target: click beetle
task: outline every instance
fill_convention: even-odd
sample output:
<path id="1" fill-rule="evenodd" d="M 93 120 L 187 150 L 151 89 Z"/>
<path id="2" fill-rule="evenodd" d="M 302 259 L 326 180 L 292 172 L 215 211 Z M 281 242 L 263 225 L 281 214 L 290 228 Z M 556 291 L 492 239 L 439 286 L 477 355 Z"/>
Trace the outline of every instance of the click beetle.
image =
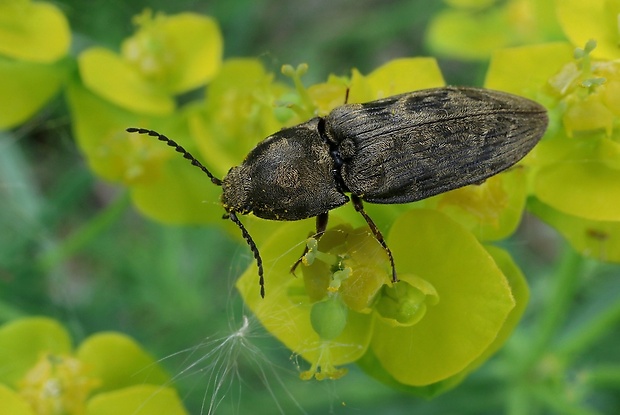
<path id="1" fill-rule="evenodd" d="M 231 168 L 222 180 L 213 176 L 208 169 L 176 142 L 154 131 L 140 128 L 128 128 L 127 132 L 151 135 L 166 143 L 203 171 L 214 184 L 222 187 L 221 203 L 225 211 L 224 218 L 232 220 L 240 229 L 257 262 L 261 297 L 265 295 L 262 260 L 258 248 L 237 216 L 251 213 L 258 217 L 271 220 L 292 221 L 316 217 L 316 238 L 326 231 L 329 211 L 352 200 L 354 207 L 363 217 L 377 240 L 387 253 L 391 264 L 393 282 L 398 281 L 393 256 L 380 231 L 365 211 L 362 201 L 381 204 L 408 203 L 471 184 L 477 184 L 517 163 L 532 149 L 545 132 L 548 121 L 546 109 L 535 101 L 503 92 L 469 87 L 443 87 L 401 94 L 362 104 L 346 104 L 333 109 L 326 117 L 315 117 L 304 123 L 280 130 L 259 143 L 239 166 Z M 299 264 L 299 259 L 291 270 Z"/>

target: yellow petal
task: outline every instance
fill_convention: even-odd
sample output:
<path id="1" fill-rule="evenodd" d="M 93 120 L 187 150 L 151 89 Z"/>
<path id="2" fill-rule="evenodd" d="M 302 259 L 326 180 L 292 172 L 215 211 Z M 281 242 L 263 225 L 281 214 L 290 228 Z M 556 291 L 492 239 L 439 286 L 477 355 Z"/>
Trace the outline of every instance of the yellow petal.
<path id="1" fill-rule="evenodd" d="M 57 7 L 49 3 L 41 2 L 32 3 L 21 1 L 2 1 L 0 5 L 0 53 L 21 60 L 44 63 L 49 63 L 57 60 L 66 55 L 70 44 L 70 30 L 66 18 Z"/>
<path id="2" fill-rule="evenodd" d="M 223 40 L 216 21 L 208 17 L 190 13 L 183 13 L 167 19 L 164 26 L 171 41 L 175 46 L 176 69 L 173 73 L 168 86 L 171 92 L 183 92 L 203 85 L 214 77 L 221 65 L 222 58 Z"/>
<path id="3" fill-rule="evenodd" d="M 119 106 L 131 111 L 153 115 L 166 115 L 171 113 L 175 107 L 174 101 L 165 90 L 141 77 L 133 68 L 114 53 L 103 48 L 96 47 L 87 50 L 80 55 L 78 59 L 80 74 L 85 85 L 92 91 Z"/>
<path id="4" fill-rule="evenodd" d="M 579 160 L 572 163 L 566 159 L 548 166 L 539 171 L 535 179 L 535 194 L 542 201 L 559 211 L 582 218 L 598 221 L 620 221 L 620 171 L 609 167 L 604 162 Z"/>
<path id="5" fill-rule="evenodd" d="M 52 98 L 60 88 L 67 72 L 66 66 L 59 64 L 50 65 L 21 61 L 15 61 L 0 59 L 0 109 L 0 128 L 10 128 L 22 123 L 32 116 Z"/>
<path id="6" fill-rule="evenodd" d="M 121 415 L 157 415 L 161 414 L 170 415 L 187 415 L 180 398 L 174 389 L 155 385 L 139 385 L 99 394 L 89 401 L 86 413 L 86 415 L 108 415 L 112 414 Z"/>
<path id="7" fill-rule="evenodd" d="M 546 84 L 551 77 L 559 72 L 566 63 L 573 60 L 573 46 L 565 42 L 558 42 L 529 46 L 510 48 L 499 50 L 493 54 L 485 82 L 485 87 L 514 93 L 522 95 L 535 96 L 537 91 Z"/>
<path id="8" fill-rule="evenodd" d="M 437 62 L 434 58 L 408 58 L 406 59 L 396 59 L 378 68 L 368 75 L 367 79 L 371 87 L 376 91 L 376 99 L 417 90 L 443 86 L 445 83 Z"/>
<path id="9" fill-rule="evenodd" d="M 616 59 L 620 57 L 619 37 L 619 28 L 620 0 L 562 0 L 556 2 L 556 8 L 559 21 L 565 33 L 574 45 L 583 45 L 589 40 L 594 38 L 597 42 L 597 47 L 590 53 L 597 58 Z"/>
<path id="10" fill-rule="evenodd" d="M 2 402 L 2 406 L 0 409 L 0 414 L 5 415 L 35 415 L 35 414 L 29 404 L 16 392 L 12 390 L 1 384 L 0 385 L 0 402 Z"/>

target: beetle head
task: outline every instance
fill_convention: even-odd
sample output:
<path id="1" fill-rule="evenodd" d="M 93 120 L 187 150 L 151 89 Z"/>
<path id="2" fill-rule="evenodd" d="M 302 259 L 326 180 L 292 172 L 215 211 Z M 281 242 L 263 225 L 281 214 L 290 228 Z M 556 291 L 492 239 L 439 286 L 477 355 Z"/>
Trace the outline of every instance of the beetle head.
<path id="1" fill-rule="evenodd" d="M 249 200 L 249 185 L 251 185 L 251 176 L 247 173 L 245 165 L 241 165 L 230 169 L 228 173 L 222 182 L 222 190 L 221 201 L 224 208 L 227 212 L 235 212 L 241 214 L 246 214 L 250 213 L 252 209 Z"/>

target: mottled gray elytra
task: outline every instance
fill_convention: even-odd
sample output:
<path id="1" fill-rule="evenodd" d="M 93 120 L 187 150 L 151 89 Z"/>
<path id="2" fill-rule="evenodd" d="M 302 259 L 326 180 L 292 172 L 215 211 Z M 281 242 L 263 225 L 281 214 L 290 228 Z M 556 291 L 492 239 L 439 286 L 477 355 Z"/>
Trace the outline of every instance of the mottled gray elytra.
<path id="1" fill-rule="evenodd" d="M 326 231 L 329 211 L 348 202 L 350 193 L 354 207 L 365 219 L 378 242 L 383 246 L 391 262 L 393 282 L 398 281 L 392 254 L 379 230 L 364 210 L 362 201 L 381 204 L 408 203 L 471 184 L 477 184 L 517 163 L 532 149 L 545 132 L 548 121 L 546 109 L 535 101 L 503 92 L 469 87 L 444 87 L 411 92 L 361 104 L 348 104 L 335 108 L 325 117 L 316 117 L 304 123 L 276 132 L 258 144 L 248 155 L 241 165 L 231 168 L 225 178 L 220 180 L 176 142 L 154 131 L 140 128 L 128 128 L 127 132 L 151 135 L 173 147 L 207 175 L 214 184 L 222 186 L 221 204 L 226 212 L 224 217 L 232 220 L 241 230 L 257 262 L 261 297 L 265 294 L 262 261 L 257 247 L 237 215 L 251 213 L 263 219 L 290 221 L 316 217 L 316 238 Z M 292 272 L 299 263 L 301 258 L 291 267 Z"/>

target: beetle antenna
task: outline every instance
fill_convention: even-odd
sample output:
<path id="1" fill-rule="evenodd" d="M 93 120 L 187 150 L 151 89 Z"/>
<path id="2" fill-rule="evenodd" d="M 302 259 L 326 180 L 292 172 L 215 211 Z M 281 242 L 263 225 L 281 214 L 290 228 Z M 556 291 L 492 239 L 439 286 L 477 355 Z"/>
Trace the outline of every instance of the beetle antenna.
<path id="1" fill-rule="evenodd" d="M 257 263 L 259 277 L 260 293 L 261 297 L 265 298 L 265 293 L 262 260 L 257 246 L 251 237 L 249 233 L 243 225 L 234 212 L 228 212 L 223 218 L 228 218 L 236 224 L 241 230 L 243 236 L 251 250 Z"/>
<path id="2" fill-rule="evenodd" d="M 130 133 L 135 133 L 147 135 L 155 137 L 159 140 L 165 142 L 169 146 L 173 147 L 176 151 L 182 154 L 185 159 L 189 160 L 191 164 L 199 168 L 210 178 L 211 182 L 219 186 L 223 185 L 221 180 L 212 175 L 212 173 L 203 165 L 190 153 L 186 150 L 180 145 L 175 142 L 174 140 L 170 139 L 164 135 L 152 130 L 142 128 L 138 128 L 130 127 L 125 130 Z"/>

